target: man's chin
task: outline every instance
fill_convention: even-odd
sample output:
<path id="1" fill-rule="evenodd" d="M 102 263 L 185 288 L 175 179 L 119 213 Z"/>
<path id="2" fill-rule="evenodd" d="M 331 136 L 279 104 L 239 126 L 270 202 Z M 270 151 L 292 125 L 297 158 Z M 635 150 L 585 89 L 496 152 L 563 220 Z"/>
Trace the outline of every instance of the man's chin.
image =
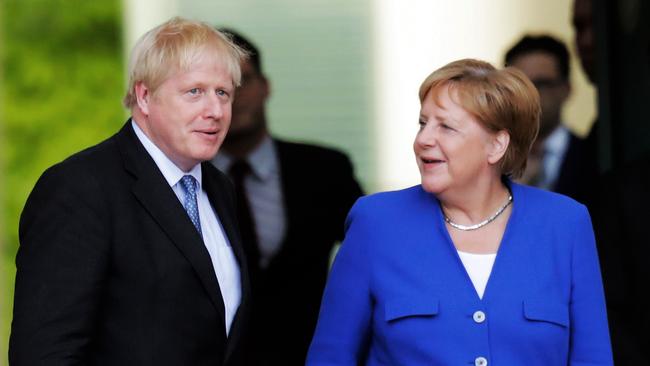
<path id="1" fill-rule="evenodd" d="M 231 142 L 239 141 L 254 138 L 260 134 L 260 129 L 255 127 L 256 126 L 234 128 L 231 124 L 229 131 L 226 136 L 226 143 Z"/>

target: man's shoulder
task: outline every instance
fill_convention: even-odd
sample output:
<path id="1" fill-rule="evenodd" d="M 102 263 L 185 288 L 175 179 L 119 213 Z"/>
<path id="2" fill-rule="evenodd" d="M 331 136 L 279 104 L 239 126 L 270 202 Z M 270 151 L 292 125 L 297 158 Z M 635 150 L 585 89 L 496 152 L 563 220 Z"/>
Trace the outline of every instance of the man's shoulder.
<path id="1" fill-rule="evenodd" d="M 114 157 L 117 153 L 114 138 L 110 138 L 100 143 L 85 149 L 70 156 L 64 160 L 53 165 L 44 171 L 35 183 L 27 200 L 21 216 L 20 232 L 29 227 L 28 223 L 37 217 L 39 212 L 47 207 L 59 206 L 61 202 L 76 202 L 77 207 L 99 207 L 106 203 L 106 196 L 117 185 L 123 181 L 115 170 L 109 166 L 117 166 L 119 160 Z"/>
<path id="2" fill-rule="evenodd" d="M 121 131 L 92 146 L 86 148 L 69 156 L 63 160 L 53 165 L 46 169 L 38 180 L 37 185 L 50 184 L 60 184 L 64 187 L 82 187 L 93 182 L 97 184 L 109 183 L 114 184 L 119 178 L 117 172 L 123 170 L 123 167 L 119 145 L 119 135 L 124 133 L 124 128 Z"/>
<path id="3" fill-rule="evenodd" d="M 339 149 L 333 147 L 301 142 L 292 142 L 280 139 L 273 138 L 274 143 L 275 143 L 282 158 L 289 156 L 296 159 L 310 159 L 316 156 L 322 159 L 334 159 L 332 160 L 348 159 L 347 155 Z"/>
<path id="4" fill-rule="evenodd" d="M 575 149 L 580 151 L 592 149 L 597 145 L 598 136 L 598 125 L 595 121 L 591 128 L 587 134 L 583 136 L 576 134 L 573 130 L 568 129 L 569 135 L 569 145 Z"/>
<path id="5" fill-rule="evenodd" d="M 203 175 L 212 179 L 222 184 L 226 184 L 227 186 L 232 187 L 232 183 L 230 178 L 223 172 L 213 164 L 210 161 L 206 161 L 201 164 L 202 170 Z"/>
<path id="6" fill-rule="evenodd" d="M 277 151 L 277 157 L 280 168 L 285 179 L 296 179 L 300 180 L 307 179 L 314 183 L 314 177 L 323 177 L 323 182 L 328 181 L 328 177 L 352 177 L 341 181 L 349 182 L 354 176 L 354 169 L 350 158 L 344 153 L 334 148 L 305 143 L 283 141 L 274 139 Z"/>
<path id="7" fill-rule="evenodd" d="M 118 153 L 115 135 L 93 146 L 88 147 L 71 155 L 50 167 L 47 171 L 54 171 L 77 172 L 81 173 L 94 171 L 97 168 L 105 167 L 111 160 L 115 160 Z"/>

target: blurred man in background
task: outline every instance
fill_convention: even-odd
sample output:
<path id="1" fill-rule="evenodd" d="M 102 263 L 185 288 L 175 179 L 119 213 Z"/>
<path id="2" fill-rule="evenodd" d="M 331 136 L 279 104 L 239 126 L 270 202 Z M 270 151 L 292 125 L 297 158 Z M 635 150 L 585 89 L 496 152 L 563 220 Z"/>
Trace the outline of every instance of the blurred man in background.
<path id="1" fill-rule="evenodd" d="M 590 208 L 595 194 L 595 187 L 600 173 L 598 139 L 598 122 L 594 121 L 586 138 L 580 138 L 572 135 L 561 172 L 555 185 L 555 191 L 569 196 L 585 204 Z M 575 32 L 575 45 L 583 70 L 592 84 L 596 87 L 596 78 L 595 43 L 591 0 L 575 0 L 573 7 L 573 15 L 572 20 Z"/>
<path id="2" fill-rule="evenodd" d="M 571 92 L 569 58 L 569 54 L 565 45 L 557 39 L 547 35 L 534 36 L 526 35 L 513 46 L 505 55 L 505 64 L 520 69 L 533 83 L 539 92 L 542 109 L 539 133 L 530 153 L 526 171 L 521 179 L 523 183 L 549 190 L 554 190 L 562 169 L 572 169 L 564 164 L 566 153 L 570 142 L 578 139 L 562 123 L 561 118 L 563 108 Z"/>
<path id="3" fill-rule="evenodd" d="M 646 153 L 602 175 L 593 185 L 599 187 L 591 206 L 606 296 L 614 360 L 617 366 L 648 365 L 648 357 L 644 354 L 650 345 L 650 336 L 648 332 L 650 325 L 650 302 L 647 295 L 650 278 L 650 267 L 646 261 L 650 256 L 650 240 L 648 234 L 648 210 L 650 206 L 650 156 Z M 597 81 L 601 79 L 600 72 L 608 72 L 606 67 L 597 63 L 596 54 L 597 38 L 610 34 L 596 33 L 604 28 L 596 28 L 594 17 L 596 10 L 605 11 L 606 2 L 597 3 L 591 0 L 575 0 L 573 4 L 573 20 L 576 46 L 582 67 L 591 82 L 598 88 Z M 595 147 L 597 140 L 597 125 L 595 125 L 589 137 Z M 646 53 L 646 69 L 650 69 L 650 54 Z M 618 116 L 612 116 L 612 129 L 616 126 Z M 600 4 L 604 8 L 596 9 L 596 4 Z M 647 120 L 648 116 L 638 116 Z M 603 76 L 611 78 L 612 74 Z"/>
<path id="4" fill-rule="evenodd" d="M 315 328 L 322 294 L 326 279 L 330 255 L 335 242 L 342 240 L 345 216 L 362 191 L 354 176 L 351 164 L 347 156 L 335 150 L 316 146 L 283 141 L 270 135 L 267 122 L 266 105 L 271 92 L 270 82 L 263 72 L 260 52 L 251 42 L 233 30 L 223 29 L 224 33 L 232 35 L 233 42 L 250 53 L 250 58 L 242 62 L 242 84 L 238 89 L 233 108 L 232 124 L 222 150 L 212 162 L 221 170 L 230 174 L 237 192 L 239 220 L 251 274 L 254 301 L 253 312 L 254 347 L 249 364 L 254 365 L 303 365 L 309 344 Z M 311 123 L 328 123 L 315 117 Z"/>

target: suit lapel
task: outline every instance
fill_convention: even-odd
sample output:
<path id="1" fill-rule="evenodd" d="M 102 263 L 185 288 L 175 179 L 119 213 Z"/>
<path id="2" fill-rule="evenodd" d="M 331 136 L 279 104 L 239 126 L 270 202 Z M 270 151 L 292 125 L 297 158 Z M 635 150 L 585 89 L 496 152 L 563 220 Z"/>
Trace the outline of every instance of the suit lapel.
<path id="1" fill-rule="evenodd" d="M 215 210 L 218 216 L 240 268 L 241 294 L 241 301 L 237 312 L 232 323 L 227 345 L 224 364 L 227 365 L 230 358 L 235 350 L 246 327 L 243 315 L 247 308 L 250 297 L 250 290 L 247 266 L 241 240 L 234 221 L 235 213 L 232 188 L 227 186 L 226 179 L 228 178 L 219 179 L 216 169 L 208 162 L 202 164 L 204 187 L 212 206 Z"/>
<path id="2" fill-rule="evenodd" d="M 195 270 L 207 293 L 220 315 L 225 327 L 225 308 L 219 286 L 209 254 L 202 240 L 173 191 L 169 186 L 153 160 L 137 138 L 131 126 L 129 121 L 117 135 L 118 145 L 123 157 L 125 169 L 133 174 L 136 179 L 132 187 L 133 194 L 185 257 Z"/>
<path id="3" fill-rule="evenodd" d="M 206 192 L 211 203 L 217 214 L 239 264 L 241 266 L 243 261 L 244 255 L 239 235 L 234 220 L 234 203 L 231 198 L 230 203 L 227 199 L 232 192 L 228 189 L 224 181 L 220 181 L 214 173 L 215 168 L 207 162 L 202 164 L 203 180 L 203 187 Z"/>

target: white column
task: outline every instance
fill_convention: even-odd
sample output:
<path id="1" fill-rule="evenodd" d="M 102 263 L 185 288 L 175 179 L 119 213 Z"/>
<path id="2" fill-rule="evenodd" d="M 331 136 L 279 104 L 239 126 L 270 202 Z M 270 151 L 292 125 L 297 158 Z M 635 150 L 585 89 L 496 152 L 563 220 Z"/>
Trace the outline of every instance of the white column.
<path id="1" fill-rule="evenodd" d="M 124 55 L 128 57 L 132 48 L 139 37 L 147 31 L 156 26 L 177 15 L 178 11 L 178 0 L 123 0 L 124 18 Z"/>
<path id="2" fill-rule="evenodd" d="M 452 61 L 463 58 L 478 58 L 489 62 L 498 67 L 502 66 L 504 52 L 526 32 L 554 34 L 564 39 L 572 49 L 572 32 L 570 22 L 570 3 L 565 0 L 549 0 L 543 3 L 531 0 L 455 0 L 375 0 L 373 9 L 375 80 L 374 108 L 378 163 L 378 181 L 380 190 L 401 188 L 419 183 L 419 175 L 412 151 L 412 143 L 418 128 L 419 107 L 418 90 L 421 83 L 432 71 Z M 577 118 L 585 119 L 585 110 L 593 110 L 593 104 L 579 107 L 582 112 Z M 578 67 L 571 71 L 575 75 L 582 72 Z"/>
<path id="3" fill-rule="evenodd" d="M 412 151 L 412 143 L 418 128 L 419 107 L 418 91 L 421 83 L 432 71 L 454 60 L 462 58 L 477 58 L 495 62 L 495 44 L 501 27 L 494 21 L 503 15 L 494 14 L 499 7 L 498 1 L 438 0 L 378 0 L 375 19 L 376 51 L 376 113 L 378 126 L 379 182 L 383 189 L 395 189 L 419 183 L 419 175 Z"/>

